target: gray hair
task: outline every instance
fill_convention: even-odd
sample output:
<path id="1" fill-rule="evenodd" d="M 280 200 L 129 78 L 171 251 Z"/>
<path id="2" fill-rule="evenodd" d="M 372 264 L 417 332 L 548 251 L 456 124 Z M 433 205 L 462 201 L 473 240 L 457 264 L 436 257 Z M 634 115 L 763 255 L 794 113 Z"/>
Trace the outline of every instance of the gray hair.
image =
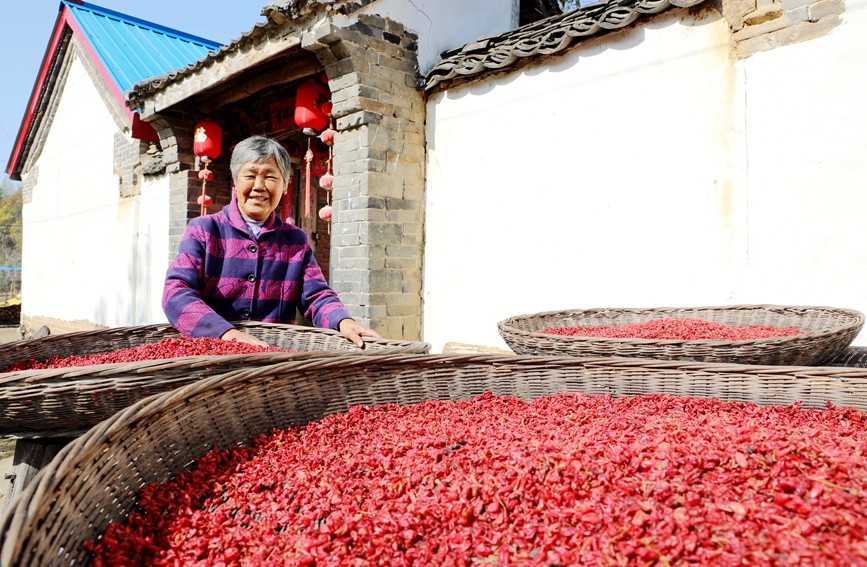
<path id="1" fill-rule="evenodd" d="M 289 154 L 278 141 L 271 138 L 256 135 L 248 138 L 235 145 L 230 162 L 230 168 L 233 182 L 237 180 L 241 167 L 247 162 L 261 163 L 273 157 L 276 162 L 286 184 L 288 184 L 291 174 L 291 163 Z"/>

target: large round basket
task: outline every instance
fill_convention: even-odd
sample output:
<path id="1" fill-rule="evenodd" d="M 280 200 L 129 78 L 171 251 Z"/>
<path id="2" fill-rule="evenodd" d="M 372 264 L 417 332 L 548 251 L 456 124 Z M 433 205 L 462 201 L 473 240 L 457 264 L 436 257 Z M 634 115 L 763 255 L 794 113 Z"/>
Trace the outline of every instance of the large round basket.
<path id="1" fill-rule="evenodd" d="M 794 367 L 709 364 L 617 358 L 534 357 L 505 355 L 371 355 L 295 360 L 213 376 L 177 390 L 143 400 L 98 425 L 63 448 L 49 465 L 43 468 L 0 521 L 0 567 L 88 565 L 90 557 L 81 544 L 102 534 L 110 522 L 124 522 L 135 506 L 135 492 L 145 484 L 167 482 L 178 472 L 191 470 L 194 461 L 215 447 L 220 448 L 248 444 L 253 436 L 277 428 L 302 425 L 348 409 L 351 405 L 413 404 L 428 400 L 463 400 L 488 392 L 531 400 L 546 395 L 576 392 L 621 396 L 661 393 L 752 402 L 764 405 L 789 405 L 799 400 L 809 407 L 825 407 L 826 402 L 867 410 L 867 370 L 854 368 Z"/>
<path id="2" fill-rule="evenodd" d="M 233 368 L 267 365 L 276 359 L 285 359 L 286 353 L 267 352 L 248 355 L 190 356 L 170 359 L 66 368 L 20 371 L 0 373 L 0 435 L 23 437 L 73 437 L 144 397 L 174 389 L 207 376 L 226 372 Z M 64 334 L 5 345 L 0 354 L 0 368 L 6 368 L 14 362 L 31 358 L 41 362 L 51 358 L 102 353 L 154 343 L 181 335 L 169 325 L 150 325 Z M 336 331 L 301 326 L 250 322 L 235 325 L 277 348 L 298 352 L 294 356 L 300 358 L 326 354 L 415 353 L 424 354 L 430 351 L 429 343 L 365 338 L 365 348 L 361 350 Z"/>
<path id="3" fill-rule="evenodd" d="M 547 312 L 512 317 L 498 323 L 498 329 L 505 342 L 515 353 L 554 356 L 615 356 L 728 363 L 786 365 L 818 365 L 839 355 L 856 337 L 864 325 L 864 314 L 856 310 L 826 307 L 765 305 L 739 305 L 737 306 L 662 308 L 603 308 Z M 555 335 L 540 332 L 549 328 L 601 326 L 613 326 L 644 322 L 664 318 L 695 318 L 731 326 L 751 326 L 796 327 L 805 333 L 791 336 L 737 341 L 628 339 Z"/>

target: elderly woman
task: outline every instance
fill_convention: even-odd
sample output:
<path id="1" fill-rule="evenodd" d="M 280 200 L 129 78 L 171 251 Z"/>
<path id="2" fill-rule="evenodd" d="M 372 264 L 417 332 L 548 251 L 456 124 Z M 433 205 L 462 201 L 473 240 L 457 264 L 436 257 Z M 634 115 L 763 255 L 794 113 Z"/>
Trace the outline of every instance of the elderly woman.
<path id="1" fill-rule="evenodd" d="M 170 323 L 183 334 L 194 337 L 213 337 L 260 345 L 267 343 L 235 328 L 230 321 L 247 320 L 295 324 L 296 308 L 318 327 L 337 330 L 359 347 L 363 347 L 363 336 L 379 338 L 376 332 L 353 320 L 335 292 L 326 283 L 304 231 L 280 220 L 274 212 L 282 196 L 287 193 L 291 167 L 289 155 L 276 140 L 260 136 L 254 136 L 236 144 L 229 164 L 234 182 L 232 201 L 222 211 L 194 219 L 189 223 L 179 247 L 179 253 L 167 271 L 162 303 L 164 311 Z"/>

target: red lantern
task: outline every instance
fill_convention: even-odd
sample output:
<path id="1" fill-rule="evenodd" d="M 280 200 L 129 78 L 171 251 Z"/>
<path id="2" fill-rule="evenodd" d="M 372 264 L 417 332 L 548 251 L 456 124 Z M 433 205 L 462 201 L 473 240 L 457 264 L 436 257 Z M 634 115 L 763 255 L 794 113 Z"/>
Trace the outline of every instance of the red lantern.
<path id="1" fill-rule="evenodd" d="M 201 158 L 207 158 L 207 160 L 214 160 L 221 154 L 222 132 L 220 126 L 211 121 L 202 121 L 197 124 L 195 128 L 193 149 L 195 154 Z"/>
<path id="2" fill-rule="evenodd" d="M 303 129 L 322 130 L 328 125 L 328 117 L 322 110 L 323 105 L 329 101 L 330 95 L 330 91 L 326 86 L 319 83 L 311 82 L 300 85 L 298 89 L 296 97 L 296 104 L 294 118 L 297 125 Z"/>
<path id="3" fill-rule="evenodd" d="M 320 138 L 321 141 L 326 144 L 329 145 L 333 144 L 336 133 L 336 131 L 332 129 L 326 129 L 321 133 Z"/>

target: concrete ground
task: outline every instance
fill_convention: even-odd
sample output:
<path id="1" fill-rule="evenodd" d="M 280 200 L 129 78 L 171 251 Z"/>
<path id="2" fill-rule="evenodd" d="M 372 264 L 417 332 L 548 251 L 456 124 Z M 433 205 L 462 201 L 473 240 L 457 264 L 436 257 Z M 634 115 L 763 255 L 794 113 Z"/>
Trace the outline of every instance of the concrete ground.
<path id="1" fill-rule="evenodd" d="M 19 333 L 18 326 L 7 326 L 3 325 L 5 326 L 0 326 L 0 343 L 6 343 L 18 340 L 20 337 Z"/>

